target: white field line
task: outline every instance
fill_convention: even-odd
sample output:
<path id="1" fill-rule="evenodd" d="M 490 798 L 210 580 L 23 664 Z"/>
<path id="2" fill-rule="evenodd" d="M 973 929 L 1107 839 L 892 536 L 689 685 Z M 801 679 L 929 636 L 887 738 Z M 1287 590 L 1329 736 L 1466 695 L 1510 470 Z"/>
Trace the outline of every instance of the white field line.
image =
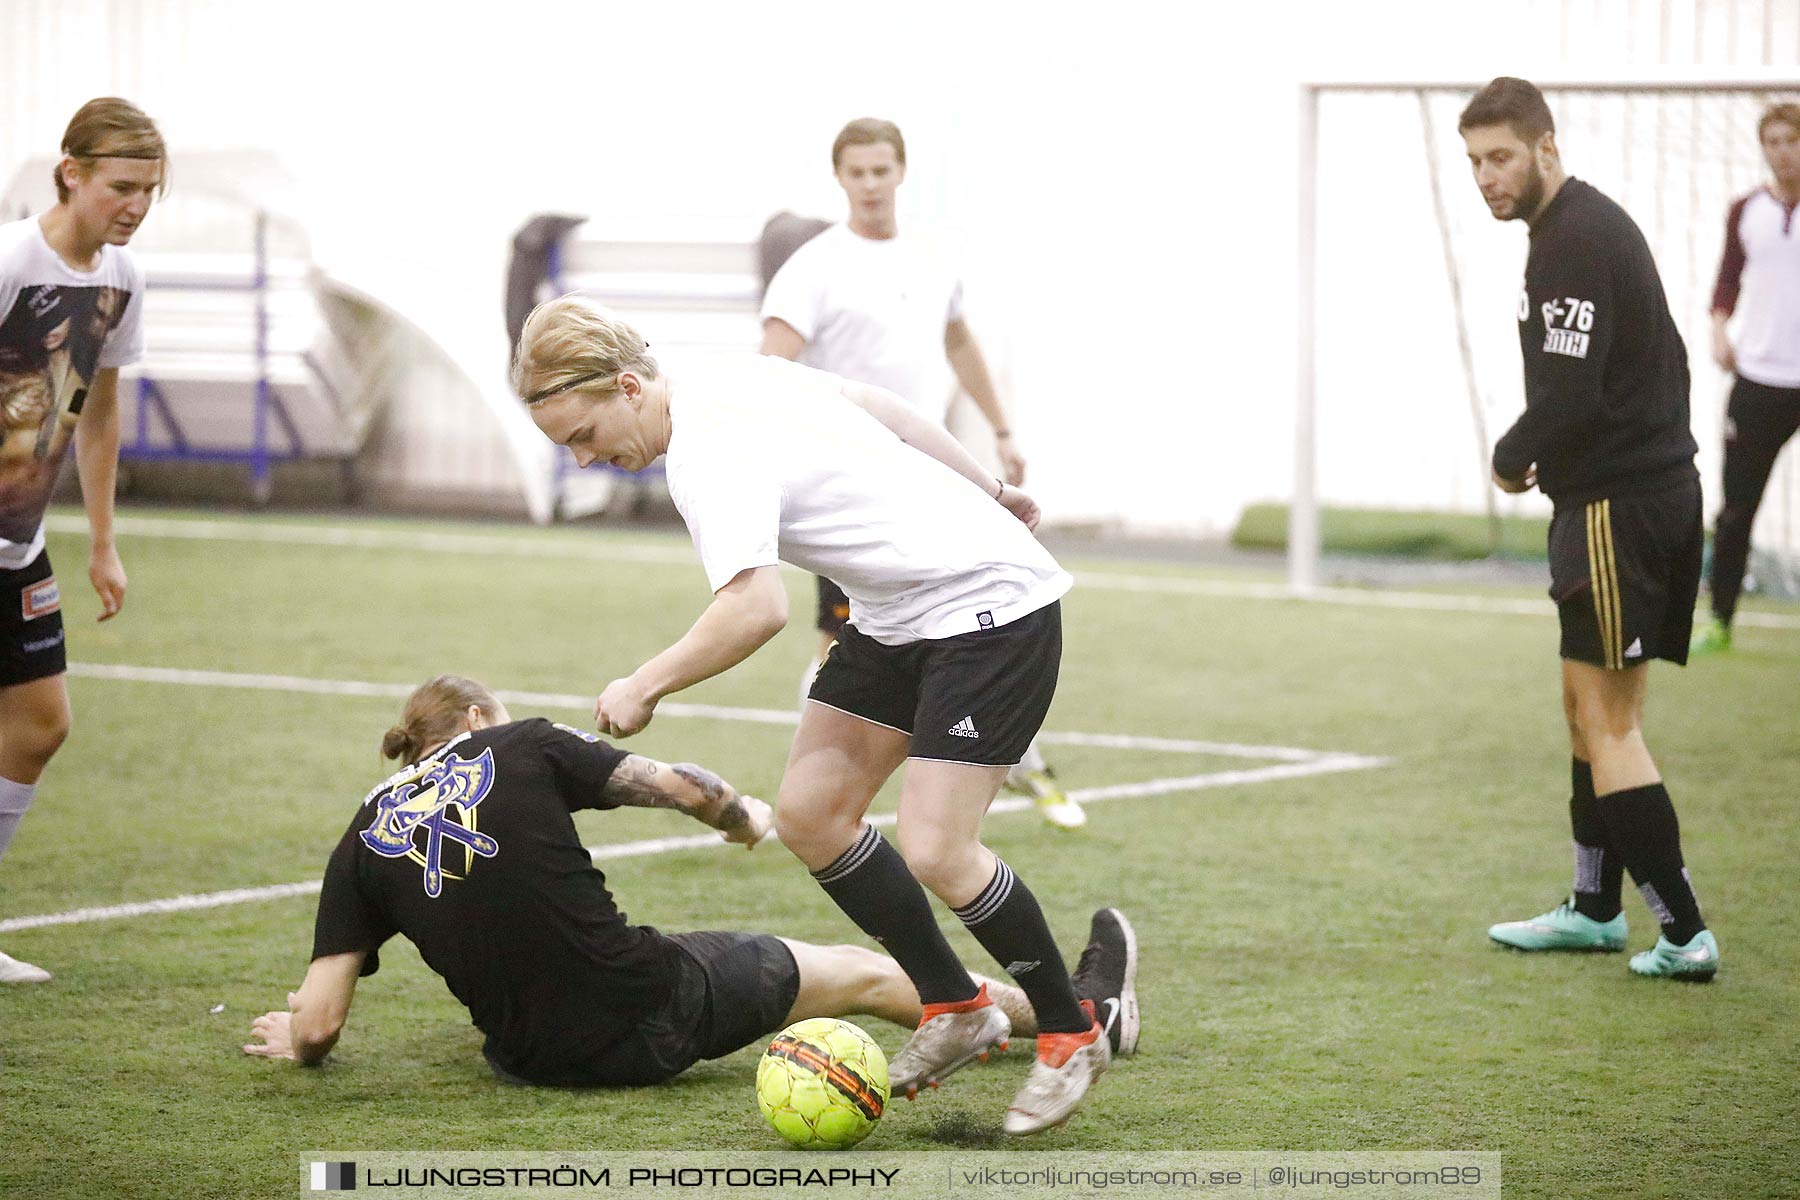
<path id="1" fill-rule="evenodd" d="M 599 539 L 590 544 L 571 540 L 284 524 L 257 525 L 235 522 L 122 515 L 116 522 L 117 532 L 135 537 L 297 544 L 377 549 L 419 549 L 437 553 L 686 565 L 695 565 L 694 555 L 684 547 L 623 543 Z M 1546 617 L 1556 614 L 1548 599 L 1477 596 L 1322 586 L 1299 594 L 1283 583 L 1192 579 L 1084 570 L 1077 577 L 1077 587 L 1140 593 L 1303 602 L 1422 611 L 1469 612 Z M 1800 630 L 1800 615 L 1740 611 L 1734 624 L 1760 628 Z M 46 527 L 56 533 L 86 533 L 85 519 L 71 514 L 47 515 Z"/>
<path id="2" fill-rule="evenodd" d="M 1387 764 L 1388 759 L 1345 754 L 1326 754 L 1304 762 L 1074 790 L 1068 795 L 1085 806 L 1105 802 L 1375 768 Z M 62 912 L 0 920 L 0 933 L 206 909 L 320 893 L 321 881 L 308 881 L 185 895 L 143 902 L 75 909 Z M 595 862 L 697 849 L 715 849 L 729 846 L 712 833 L 588 847 Z M 995 801 L 989 813 L 1011 813 L 1030 810 L 1035 802 L 1026 798 L 1009 798 Z M 880 827 L 891 826 L 897 818 L 891 813 L 869 817 L 870 824 Z"/>
<path id="3" fill-rule="evenodd" d="M 80 678 L 215 688 L 228 688 L 325 695 L 404 699 L 417 685 L 264 674 L 224 672 L 192 669 L 71 662 L 67 673 Z M 1045 732 L 1040 739 L 1046 743 L 1127 750 L 1154 751 L 1301 762 L 1340 755 L 1344 752 L 1114 734 Z M 799 723 L 796 711 L 682 703 L 666 701 L 657 705 L 658 716 L 711 719 L 788 726 Z M 594 697 L 578 694 L 501 690 L 496 694 L 507 706 L 565 708 L 591 712 Z"/>

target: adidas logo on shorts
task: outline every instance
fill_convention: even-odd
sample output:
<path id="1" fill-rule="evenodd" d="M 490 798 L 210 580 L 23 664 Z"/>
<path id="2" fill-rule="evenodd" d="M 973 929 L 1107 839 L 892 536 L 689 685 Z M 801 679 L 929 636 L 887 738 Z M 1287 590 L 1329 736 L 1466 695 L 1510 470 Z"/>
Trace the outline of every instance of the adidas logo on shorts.
<path id="1" fill-rule="evenodd" d="M 949 735 L 978 739 L 980 735 L 974 725 L 971 717 L 965 716 L 947 731 Z"/>

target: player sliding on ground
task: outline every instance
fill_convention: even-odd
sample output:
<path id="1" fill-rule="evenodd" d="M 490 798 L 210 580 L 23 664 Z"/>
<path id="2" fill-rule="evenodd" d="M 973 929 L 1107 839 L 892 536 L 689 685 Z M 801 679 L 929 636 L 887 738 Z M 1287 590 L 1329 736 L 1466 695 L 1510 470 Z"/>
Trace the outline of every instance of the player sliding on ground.
<path id="1" fill-rule="evenodd" d="M 1135 1040 L 1135 1015 L 1123 1001 L 1106 1029 L 1079 998 L 1034 895 L 980 840 L 980 823 L 1006 775 L 1036 734 L 1053 697 L 1061 652 L 1060 598 L 1073 582 L 1031 534 L 1040 513 L 1031 497 L 987 473 L 946 431 L 888 392 L 776 358 L 745 355 L 712 367 L 665 372 L 636 331 L 584 298 L 568 297 L 538 307 L 526 324 L 512 380 L 539 428 L 586 466 L 600 461 L 637 471 L 666 453 L 669 488 L 699 551 L 715 599 L 684 637 L 600 694 L 594 714 L 601 732 L 628 737 L 648 724 L 660 699 L 731 668 L 772 638 L 787 622 L 788 600 L 778 563 L 786 561 L 836 581 L 850 598 L 851 618 L 814 680 L 782 781 L 775 819 L 780 836 L 844 913 L 897 959 L 925 1003 L 924 1020 L 889 1066 L 893 1089 L 913 1094 L 1008 1040 L 1009 1018 L 958 961 L 935 921 L 925 887 L 945 902 L 1028 995 L 1038 1023 L 1036 1062 L 1003 1122 L 1008 1133 L 1028 1133 L 1059 1125 L 1075 1111 L 1093 1080 Z M 904 761 L 896 849 L 862 818 L 880 787 Z"/>
<path id="2" fill-rule="evenodd" d="M 627 923 L 575 831 L 573 811 L 629 806 L 678 810 L 719 831 L 726 840 L 752 847 L 769 831 L 770 809 L 700 766 L 665 764 L 618 750 L 591 736 L 538 718 L 514 722 L 494 693 L 474 680 L 443 675 L 414 691 L 382 751 L 409 764 L 368 793 L 330 859 L 317 912 L 313 962 L 287 1009 L 256 1018 L 247 1054 L 317 1063 L 336 1045 L 360 977 L 376 972 L 382 943 L 397 933 L 411 940 L 488 1036 L 483 1052 L 496 1074 L 512 1082 L 568 1086 L 661 1083 L 700 1059 L 724 1056 L 805 1017 L 867 1014 L 911 1027 L 921 1016 L 918 995 L 891 957 L 852 945 L 821 946 L 760 934 L 710 931 L 669 935 Z M 1131 999 L 1126 947 L 1106 939 L 1116 915 L 1110 908 L 1095 917 L 1103 940 L 1088 948 L 1093 997 L 1103 1002 Z M 1031 1030 L 1032 1012 L 1018 988 L 987 980 L 990 993 L 1023 1029 Z"/>

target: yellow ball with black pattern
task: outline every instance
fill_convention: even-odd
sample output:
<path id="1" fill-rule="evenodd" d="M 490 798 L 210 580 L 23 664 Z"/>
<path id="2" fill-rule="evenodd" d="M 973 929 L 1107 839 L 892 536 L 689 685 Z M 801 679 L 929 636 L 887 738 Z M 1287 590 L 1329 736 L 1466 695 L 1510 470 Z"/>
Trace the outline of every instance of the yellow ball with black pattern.
<path id="1" fill-rule="evenodd" d="M 771 1127 L 790 1144 L 802 1149 L 848 1149 L 866 1138 L 884 1113 L 890 1093 L 886 1056 L 869 1035 L 855 1024 L 832 1018 L 812 1018 L 795 1023 L 775 1036 L 758 1066 L 756 1089 L 758 1106 Z"/>

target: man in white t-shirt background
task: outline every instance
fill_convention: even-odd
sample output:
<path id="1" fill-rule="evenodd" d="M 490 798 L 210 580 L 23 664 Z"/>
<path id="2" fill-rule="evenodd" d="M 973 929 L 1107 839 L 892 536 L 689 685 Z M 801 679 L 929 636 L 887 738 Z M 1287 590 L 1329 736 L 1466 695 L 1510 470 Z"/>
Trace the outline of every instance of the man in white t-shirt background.
<path id="1" fill-rule="evenodd" d="M 807 240 L 776 270 L 764 296 L 762 353 L 782 357 L 895 393 L 926 419 L 944 426 L 953 394 L 944 364 L 993 428 L 1003 479 L 1013 487 L 1024 484 L 1026 465 L 995 388 L 982 351 L 964 317 L 961 279 L 934 249 L 898 232 L 897 192 L 906 175 L 905 142 L 898 127 L 886 120 L 859 118 L 842 128 L 832 147 L 832 168 L 848 202 L 848 218 Z M 1040 813 L 1053 826 L 1072 829 L 1085 824 L 1085 812 L 1063 794 L 1034 740 L 1005 786 L 1035 799 Z M 819 577 L 818 657 L 810 664 L 801 689 L 805 696 L 812 676 L 848 618 L 848 602 L 835 582 Z"/>
<path id="2" fill-rule="evenodd" d="M 37 792 L 39 777 L 71 729 L 60 591 L 46 550 L 43 518 L 66 451 L 73 444 L 91 536 L 88 576 L 101 601 L 101 621 L 119 612 L 128 582 L 113 539 L 113 509 L 120 436 L 116 396 L 119 367 L 138 361 L 143 352 L 141 271 L 125 249 L 166 180 L 166 154 L 162 138 L 148 117 L 124 99 L 101 98 L 82 106 L 68 125 L 55 171 L 59 203 L 40 215 L 0 226 L 0 856 L 4 854 Z M 49 972 L 0 953 L 0 983 L 39 983 L 51 979 Z"/>
<path id="3" fill-rule="evenodd" d="M 1795 218 L 1800 202 L 1800 104 L 1783 103 L 1770 106 L 1759 121 L 1758 136 L 1772 181 L 1737 200 L 1728 212 L 1725 246 L 1712 303 L 1714 361 L 1734 376 L 1724 427 L 1723 502 L 1717 517 L 1710 574 L 1711 620 L 1694 635 L 1691 653 L 1720 652 L 1731 647 L 1731 628 L 1748 563 L 1752 528 L 1772 471 L 1782 449 L 1800 427 L 1800 233 Z M 1735 335 L 1727 326 L 1735 319 Z"/>

